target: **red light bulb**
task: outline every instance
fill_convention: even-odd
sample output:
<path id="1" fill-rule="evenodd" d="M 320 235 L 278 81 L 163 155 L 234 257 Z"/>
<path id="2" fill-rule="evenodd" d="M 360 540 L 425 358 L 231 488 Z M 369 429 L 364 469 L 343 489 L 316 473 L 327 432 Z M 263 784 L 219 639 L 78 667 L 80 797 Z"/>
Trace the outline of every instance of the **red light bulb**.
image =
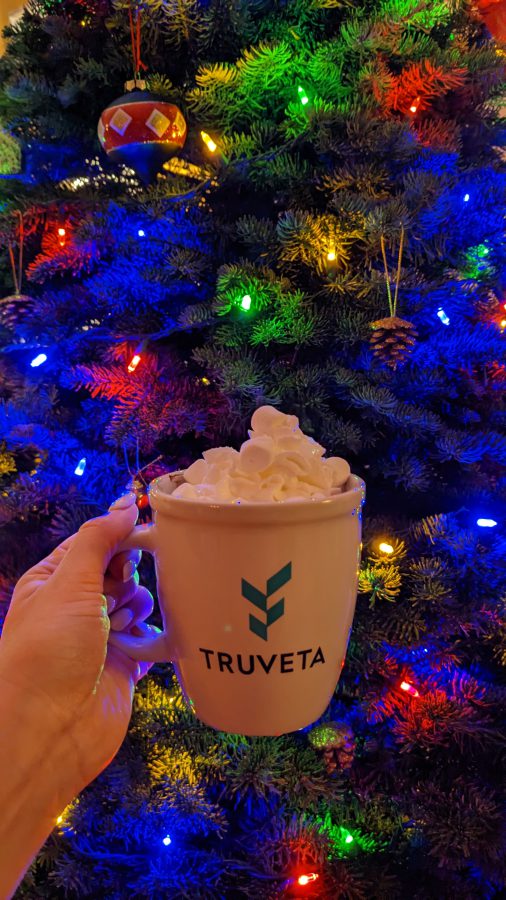
<path id="1" fill-rule="evenodd" d="M 297 883 L 301 886 L 305 886 L 310 883 L 316 881 L 320 876 L 316 873 L 312 872 L 307 874 L 302 875 L 297 879 Z"/>
<path id="2" fill-rule="evenodd" d="M 400 688 L 414 697 L 418 697 L 420 696 L 418 691 L 413 685 L 406 681 L 400 683 Z"/>

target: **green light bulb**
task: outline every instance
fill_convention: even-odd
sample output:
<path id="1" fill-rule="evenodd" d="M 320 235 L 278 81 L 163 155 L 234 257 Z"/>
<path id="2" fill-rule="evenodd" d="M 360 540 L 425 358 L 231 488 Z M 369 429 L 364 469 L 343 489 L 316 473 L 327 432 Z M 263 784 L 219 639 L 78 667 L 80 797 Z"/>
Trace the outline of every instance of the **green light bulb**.
<path id="1" fill-rule="evenodd" d="M 305 105 L 309 103 L 309 98 L 306 93 L 305 89 L 301 86 L 298 86 L 298 93 L 300 101 L 302 105 Z"/>
<path id="2" fill-rule="evenodd" d="M 247 295 L 244 295 L 241 301 L 241 305 L 242 309 L 247 310 L 249 310 L 251 306 L 251 301 L 252 303 L 251 297 L 249 294 L 245 294 Z"/>

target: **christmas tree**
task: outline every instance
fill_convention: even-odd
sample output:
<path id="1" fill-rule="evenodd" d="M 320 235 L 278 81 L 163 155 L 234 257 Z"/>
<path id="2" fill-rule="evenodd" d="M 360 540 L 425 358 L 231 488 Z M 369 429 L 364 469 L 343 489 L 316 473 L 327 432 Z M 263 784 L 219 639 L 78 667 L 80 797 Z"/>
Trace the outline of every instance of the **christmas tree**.
<path id="1" fill-rule="evenodd" d="M 130 732 L 115 762 L 67 809 L 18 893 L 25 898 L 283 898 L 493 898 L 504 886 L 505 837 L 500 772 L 503 738 L 506 582 L 504 532 L 506 485 L 504 173 L 500 115 L 505 49 L 491 38 L 476 7 L 466 0 L 147 0 L 138 5 L 116 0 L 33 0 L 18 23 L 6 29 L 7 48 L 0 62 L 0 336 L 0 516 L 2 540 L 1 615 L 20 573 L 111 502 L 133 478 L 144 518 L 149 515 L 143 485 L 160 472 L 185 467 L 209 446 L 241 444 L 253 409 L 267 402 L 299 416 L 302 427 L 335 455 L 344 456 L 367 483 L 365 537 L 356 616 L 344 672 L 323 720 L 295 735 L 259 739 L 214 732 L 194 719 L 168 666 L 155 666 L 138 688 Z M 128 99 L 115 103 L 128 80 L 151 101 L 152 144 L 139 150 L 129 136 Z M 141 576 L 154 586 L 148 562 Z M 170 125 L 174 146 L 163 148 Z"/>

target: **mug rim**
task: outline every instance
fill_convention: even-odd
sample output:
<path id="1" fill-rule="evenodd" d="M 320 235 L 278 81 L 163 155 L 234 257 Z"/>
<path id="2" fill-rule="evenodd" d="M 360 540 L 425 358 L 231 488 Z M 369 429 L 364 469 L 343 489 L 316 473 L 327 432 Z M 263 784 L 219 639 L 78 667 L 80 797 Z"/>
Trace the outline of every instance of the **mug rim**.
<path id="1" fill-rule="evenodd" d="M 247 522 L 302 521 L 339 516 L 361 508 L 365 501 L 365 483 L 362 478 L 351 473 L 346 483 L 347 489 L 336 496 L 315 500 L 306 499 L 287 502 L 247 502 L 241 504 L 174 498 L 166 491 L 161 489 L 161 483 L 171 480 L 178 472 L 171 472 L 155 478 L 151 483 L 148 490 L 151 508 L 158 513 L 168 513 L 171 517 L 213 520 L 231 520 Z"/>

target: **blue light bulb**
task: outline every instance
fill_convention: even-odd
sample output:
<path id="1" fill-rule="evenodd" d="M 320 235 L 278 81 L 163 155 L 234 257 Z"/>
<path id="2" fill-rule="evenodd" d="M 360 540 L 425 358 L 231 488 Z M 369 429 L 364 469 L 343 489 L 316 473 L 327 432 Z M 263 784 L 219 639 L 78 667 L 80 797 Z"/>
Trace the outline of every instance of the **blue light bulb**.
<path id="1" fill-rule="evenodd" d="M 171 838 L 169 834 L 167 834 L 163 839 L 163 841 L 162 841 L 165 846 L 167 846 L 171 844 Z"/>
<path id="2" fill-rule="evenodd" d="M 437 312 L 437 315 L 440 320 L 443 324 L 447 326 L 451 323 L 449 318 L 442 307 L 440 307 Z"/>
<path id="3" fill-rule="evenodd" d="M 143 229 L 139 229 L 138 232 L 138 236 L 140 237 L 144 237 L 145 235 L 145 231 Z"/>
<path id="4" fill-rule="evenodd" d="M 481 518 L 481 517 L 477 519 L 476 524 L 480 527 L 485 527 L 489 528 L 494 527 L 498 524 L 497 521 L 494 520 L 490 518 Z"/>
<path id="5" fill-rule="evenodd" d="M 75 476 L 82 476 L 84 473 L 86 466 L 86 458 L 82 457 L 79 461 L 79 462 L 74 471 Z"/>
<path id="6" fill-rule="evenodd" d="M 44 363 L 47 359 L 47 355 L 43 353 L 40 353 L 31 361 L 30 366 L 33 367 L 38 367 Z"/>
<path id="7" fill-rule="evenodd" d="M 470 199 L 470 194 L 468 193 L 466 193 L 463 198 L 464 202 L 468 202 Z"/>

